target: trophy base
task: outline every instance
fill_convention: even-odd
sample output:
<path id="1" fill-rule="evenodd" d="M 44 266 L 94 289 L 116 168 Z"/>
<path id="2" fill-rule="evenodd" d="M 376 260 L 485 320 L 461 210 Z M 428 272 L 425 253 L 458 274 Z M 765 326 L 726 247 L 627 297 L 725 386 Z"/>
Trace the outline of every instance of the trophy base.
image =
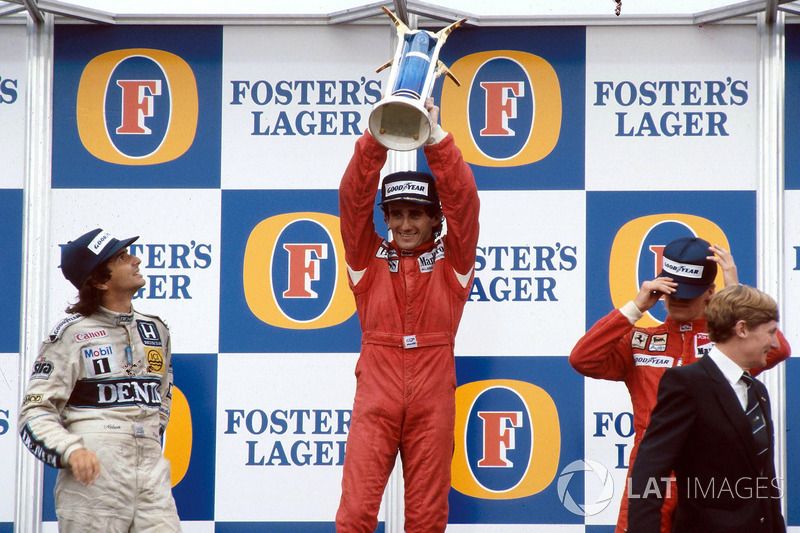
<path id="1" fill-rule="evenodd" d="M 399 151 L 409 151 L 414 150 L 426 143 L 431 134 L 432 126 L 427 112 L 421 102 L 404 97 L 388 96 L 375 105 L 369 117 L 369 128 L 373 137 L 386 148 Z"/>

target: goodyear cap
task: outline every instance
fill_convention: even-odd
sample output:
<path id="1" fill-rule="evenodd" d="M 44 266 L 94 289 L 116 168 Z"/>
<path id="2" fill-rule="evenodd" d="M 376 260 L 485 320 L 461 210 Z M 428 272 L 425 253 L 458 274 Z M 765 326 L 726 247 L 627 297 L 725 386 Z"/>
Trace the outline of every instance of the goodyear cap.
<path id="1" fill-rule="evenodd" d="M 395 201 L 402 200 L 420 204 L 432 205 L 438 205 L 439 200 L 434 178 L 430 175 L 426 173 L 411 171 L 395 172 L 387 176 L 383 180 L 381 190 L 381 198 L 380 205 L 385 206 L 389 203 Z"/>
<path id="2" fill-rule="evenodd" d="M 663 250 L 663 266 L 660 275 L 672 278 L 678 285 L 676 292 L 670 295 L 674 298 L 683 299 L 692 299 L 702 294 L 713 284 L 717 273 L 717 263 L 706 258 L 710 255 L 708 242 L 703 239 L 695 237 L 684 237 L 671 241 Z"/>
<path id="3" fill-rule="evenodd" d="M 106 261 L 119 251 L 127 247 L 138 239 L 138 236 L 120 240 L 101 228 L 97 228 L 61 246 L 61 266 L 62 272 L 66 279 L 79 289 L 89 277 L 93 270 Z"/>

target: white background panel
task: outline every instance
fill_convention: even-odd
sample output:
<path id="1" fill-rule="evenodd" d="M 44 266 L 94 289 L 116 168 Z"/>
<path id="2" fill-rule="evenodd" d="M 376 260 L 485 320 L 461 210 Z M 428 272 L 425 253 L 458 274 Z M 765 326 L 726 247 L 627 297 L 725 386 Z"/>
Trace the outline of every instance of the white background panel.
<path id="1" fill-rule="evenodd" d="M 757 37 L 755 26 L 706 26 L 700 27 L 587 27 L 586 88 L 586 190 L 726 190 L 755 188 L 758 155 L 757 86 Z M 728 136 L 686 136 L 686 127 L 677 136 L 617 136 L 618 132 L 638 128 L 647 112 L 659 125 L 664 113 L 678 113 L 684 125 L 689 113 L 701 113 L 703 118 L 696 124 L 707 132 L 707 113 L 716 113 L 714 120 L 722 121 Z M 660 91 L 652 105 L 640 104 L 620 105 L 614 95 L 618 86 L 624 104 L 631 93 L 625 89 L 625 81 L 637 86 L 646 81 L 676 81 L 680 84 L 672 105 L 667 101 L 666 91 Z M 684 104 L 683 82 L 724 82 L 722 98 L 726 105 L 706 105 L 709 85 L 702 84 L 695 96 L 689 96 L 689 105 Z M 745 82 L 747 98 L 745 105 L 731 105 L 732 87 L 740 88 Z M 614 87 L 598 106 L 597 82 L 612 82 Z M 618 124 L 617 113 L 626 113 L 622 128 Z"/>
<path id="2" fill-rule="evenodd" d="M 485 259 L 485 267 L 477 272 L 471 301 L 466 304 L 456 342 L 457 355 L 566 355 L 584 331 L 585 267 L 585 193 L 581 191 L 481 191 L 481 225 L 478 254 Z M 482 289 L 487 301 L 477 301 L 478 286 Z M 477 265 L 482 266 L 480 256 Z"/>
<path id="3" fill-rule="evenodd" d="M 16 494 L 15 481 L 16 448 L 20 440 L 17 433 L 18 393 L 19 354 L 14 353 L 2 353 L 0 357 L 0 455 L 5 458 L 0 464 L 0 494 L 6 495 L 0 499 L 0 522 L 12 522 L 14 518 L 15 499 L 9 495 Z"/>
<path id="4" fill-rule="evenodd" d="M 267 462 L 279 441 L 288 457 L 292 446 L 301 441 L 310 442 L 312 447 L 323 441 L 333 442 L 346 441 L 348 434 L 335 434 L 339 419 L 335 414 L 321 424 L 319 433 L 314 434 L 314 421 L 306 419 L 301 432 L 295 423 L 297 416 L 291 418 L 284 434 L 272 433 L 273 424 L 264 429 L 261 415 L 252 415 L 249 429 L 245 419 L 237 426 L 231 426 L 231 411 L 239 409 L 247 415 L 259 409 L 272 417 L 276 410 L 293 410 L 330 411 L 351 409 L 355 390 L 354 368 L 358 354 L 220 354 L 218 361 L 217 433 L 216 444 L 216 489 L 215 520 L 221 521 L 333 521 L 340 497 L 342 468 L 336 465 L 338 444 L 333 447 L 333 465 L 311 465 L 299 466 L 289 458 L 290 465 L 247 465 L 250 448 L 247 441 L 253 441 L 252 462 Z"/>
<path id="5" fill-rule="evenodd" d="M 222 184 L 224 189 L 316 189 L 335 188 L 353 151 L 355 134 L 343 135 L 345 117 L 357 117 L 360 130 L 366 129 L 371 104 L 364 103 L 364 81 L 381 90 L 375 80 L 386 80 L 389 70 L 376 74 L 375 69 L 391 59 L 394 51 L 389 40 L 394 31 L 387 17 L 385 25 L 366 27 L 271 27 L 266 32 L 264 28 L 224 27 L 222 99 Z M 252 135 L 254 130 L 287 132 L 288 128 L 279 128 L 282 112 L 295 135 Z M 247 81 L 256 91 L 255 98 L 248 89 L 243 97 L 235 96 L 233 81 Z M 343 79 L 358 82 L 357 99 L 343 95 Z M 296 127 L 296 119 L 318 124 L 315 132 L 304 135 Z M 298 88 L 279 95 L 280 81 L 287 81 Z M 327 134 L 322 134 L 322 120 L 332 121 L 326 126 Z M 253 113 L 260 113 L 261 125 L 256 125 Z M 307 98 L 303 100 L 302 87 L 308 87 Z M 336 83 L 320 85 L 319 81 L 332 81 Z M 273 97 L 267 100 L 270 89 Z"/>
<path id="6" fill-rule="evenodd" d="M 49 324 L 54 324 L 63 316 L 65 307 L 77 299 L 77 291 L 64 277 L 57 267 L 60 263 L 60 243 L 65 243 L 94 228 L 101 227 L 120 239 L 140 235 L 139 240 L 132 246 L 145 245 L 139 252 L 142 262 L 139 268 L 146 280 L 144 298 L 134 300 L 134 306 L 139 311 L 160 316 L 170 326 L 173 353 L 215 353 L 218 349 L 220 246 L 220 191 L 187 189 L 173 190 L 129 189 L 110 190 L 80 189 L 55 189 L 52 193 L 52 214 L 50 272 Z"/>
<path id="7" fill-rule="evenodd" d="M 585 378 L 585 401 L 584 416 L 585 438 L 585 459 L 596 461 L 605 467 L 611 475 L 614 483 L 613 497 L 608 506 L 599 513 L 586 517 L 586 525 L 616 525 L 621 499 L 624 493 L 627 473 L 628 458 L 634 441 L 633 432 L 632 408 L 629 393 L 624 383 L 612 381 Z M 593 503 L 597 501 L 600 484 L 587 482 L 585 488 L 585 503 Z M 625 468 L 620 468 L 620 454 L 622 452 Z"/>
<path id="8" fill-rule="evenodd" d="M 795 347 L 793 355 L 797 357 L 800 344 L 800 310 L 797 304 L 800 294 L 800 234 L 797 230 L 800 226 L 800 190 L 787 190 L 785 194 L 785 207 L 784 212 L 786 217 L 785 228 L 786 245 L 785 250 L 786 262 L 784 268 L 785 279 L 783 301 L 778 297 L 782 312 L 782 318 L 780 326 L 791 346 Z"/>
<path id="9" fill-rule="evenodd" d="M 24 161 L 25 156 L 24 145 L 26 129 L 25 97 L 27 73 L 26 56 L 26 27 L 22 25 L 5 26 L 0 24 L 0 97 L 0 157 L 4 165 L 0 176 L 0 188 L 21 188 L 23 183 Z"/>

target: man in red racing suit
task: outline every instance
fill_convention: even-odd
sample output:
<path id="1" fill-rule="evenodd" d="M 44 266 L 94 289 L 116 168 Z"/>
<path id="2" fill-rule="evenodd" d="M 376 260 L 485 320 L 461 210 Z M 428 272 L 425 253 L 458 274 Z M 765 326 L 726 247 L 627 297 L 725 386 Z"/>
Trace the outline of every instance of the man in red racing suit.
<path id="1" fill-rule="evenodd" d="M 356 368 L 357 385 L 344 466 L 341 501 L 336 518 L 337 533 L 375 531 L 381 498 L 399 450 L 402 459 L 405 488 L 405 530 L 411 532 L 443 532 L 447 524 L 450 471 L 454 441 L 455 389 L 454 340 L 472 280 L 478 234 L 479 198 L 472 173 L 452 138 L 437 125 L 424 151 L 433 176 L 417 172 L 399 172 L 388 176 L 383 180 L 381 205 L 393 239 L 389 242 L 377 234 L 373 225 L 374 203 L 380 173 L 388 153 L 367 131 L 359 140 L 339 187 L 341 228 L 351 289 L 355 296 L 362 332 L 361 352 Z M 435 239 L 435 233 L 442 223 L 438 198 L 447 221 L 446 237 Z M 439 111 L 429 100 L 428 106 L 434 125 Z"/>
<path id="2" fill-rule="evenodd" d="M 718 263 L 722 269 L 726 285 L 737 284 L 738 278 L 732 256 L 724 249 L 697 238 L 681 238 L 668 244 L 664 250 L 664 268 L 658 278 L 644 282 L 636 298 L 602 318 L 577 342 L 569 357 L 570 364 L 580 373 L 588 377 L 625 382 L 630 394 L 633 409 L 634 443 L 630 455 L 628 472 L 615 533 L 627 532 L 628 484 L 639 446 L 650 420 L 651 413 L 656 404 L 659 383 L 667 368 L 689 364 L 708 353 L 712 346 L 703 312 L 714 290 L 714 281 Z M 668 312 L 666 321 L 659 326 L 643 328 L 633 326 L 663 295 Z M 673 512 L 677 503 L 677 487 L 673 483 L 662 507 L 661 533 L 671 532 Z M 767 369 L 790 357 L 790 346 L 780 330 L 778 336 L 780 346 L 767 354 Z M 692 272 L 692 267 L 699 268 L 703 278 L 684 276 L 680 273 Z M 764 369 L 751 369 L 754 374 Z"/>

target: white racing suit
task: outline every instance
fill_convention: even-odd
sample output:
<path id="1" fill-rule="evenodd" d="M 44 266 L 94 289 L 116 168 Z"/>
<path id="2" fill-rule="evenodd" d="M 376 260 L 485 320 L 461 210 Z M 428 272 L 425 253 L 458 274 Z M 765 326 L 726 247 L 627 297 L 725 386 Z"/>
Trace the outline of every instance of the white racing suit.
<path id="1" fill-rule="evenodd" d="M 169 418 L 171 397 L 172 375 L 169 329 L 159 318 L 134 311 L 125 315 L 101 308 L 91 316 L 72 315 L 62 320 L 43 343 L 33 369 L 19 415 L 20 435 L 26 447 L 44 463 L 60 469 L 55 491 L 56 511 L 61 532 L 168 532 L 181 531 L 172 493 L 169 464 L 162 455 L 161 438 Z M 100 476 L 86 487 L 77 481 L 68 467 L 70 455 L 81 447 L 93 451 L 100 461 Z"/>

